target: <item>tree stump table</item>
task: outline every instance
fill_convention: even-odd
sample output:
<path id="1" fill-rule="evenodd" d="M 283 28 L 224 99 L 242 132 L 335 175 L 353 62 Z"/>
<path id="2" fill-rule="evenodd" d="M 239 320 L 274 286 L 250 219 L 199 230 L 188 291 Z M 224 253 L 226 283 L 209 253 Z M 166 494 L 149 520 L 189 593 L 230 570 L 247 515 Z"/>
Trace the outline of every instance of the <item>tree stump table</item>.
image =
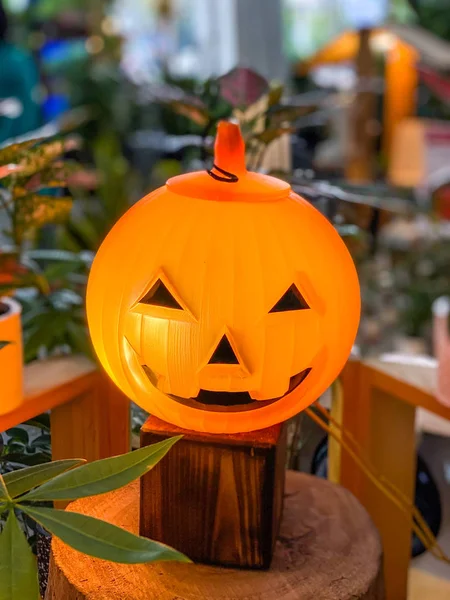
<path id="1" fill-rule="evenodd" d="M 288 472 L 286 480 L 284 515 L 271 568 L 266 571 L 259 571 L 165 562 L 142 565 L 121 565 L 88 557 L 68 547 L 58 539 L 54 539 L 46 600 L 315 600 L 385 600 L 382 570 L 382 551 L 378 533 L 365 510 L 347 490 L 330 482 L 297 472 Z M 136 533 L 139 529 L 139 484 L 136 482 L 120 490 L 108 494 L 73 502 L 68 509 L 108 521 Z"/>

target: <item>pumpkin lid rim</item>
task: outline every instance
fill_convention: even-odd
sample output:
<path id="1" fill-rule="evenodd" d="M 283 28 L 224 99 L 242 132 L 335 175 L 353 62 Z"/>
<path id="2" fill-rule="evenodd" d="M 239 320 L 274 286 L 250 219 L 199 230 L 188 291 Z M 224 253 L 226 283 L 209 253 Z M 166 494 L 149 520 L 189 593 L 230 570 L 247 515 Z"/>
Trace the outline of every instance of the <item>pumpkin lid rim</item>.
<path id="1" fill-rule="evenodd" d="M 212 201 L 237 202 L 252 202 L 256 203 L 286 199 L 292 190 L 289 183 L 271 176 L 248 171 L 235 182 L 220 182 L 211 178 L 207 171 L 195 171 L 170 178 L 166 183 L 167 189 L 181 196 Z"/>

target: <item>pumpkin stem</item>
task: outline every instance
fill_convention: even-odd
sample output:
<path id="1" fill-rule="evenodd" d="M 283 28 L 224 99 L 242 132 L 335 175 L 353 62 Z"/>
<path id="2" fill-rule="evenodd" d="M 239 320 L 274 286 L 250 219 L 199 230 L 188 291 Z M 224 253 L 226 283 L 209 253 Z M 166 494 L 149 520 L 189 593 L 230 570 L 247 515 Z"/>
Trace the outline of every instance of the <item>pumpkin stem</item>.
<path id="1" fill-rule="evenodd" d="M 214 163 L 216 167 L 233 175 L 238 176 L 246 172 L 245 148 L 245 144 L 238 124 L 230 121 L 219 121 L 215 143 Z"/>

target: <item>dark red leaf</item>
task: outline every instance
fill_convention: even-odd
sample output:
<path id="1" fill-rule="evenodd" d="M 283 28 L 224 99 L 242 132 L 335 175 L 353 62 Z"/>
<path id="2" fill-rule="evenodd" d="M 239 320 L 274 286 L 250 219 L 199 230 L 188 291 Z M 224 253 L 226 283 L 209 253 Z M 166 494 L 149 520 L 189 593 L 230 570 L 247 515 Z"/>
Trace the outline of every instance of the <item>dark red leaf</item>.
<path id="1" fill-rule="evenodd" d="M 269 84 L 264 78 L 254 71 L 250 69 L 241 67 L 236 67 L 226 74 L 218 78 L 221 96 L 234 107 L 246 107 L 252 104 L 262 97 L 269 89 Z"/>

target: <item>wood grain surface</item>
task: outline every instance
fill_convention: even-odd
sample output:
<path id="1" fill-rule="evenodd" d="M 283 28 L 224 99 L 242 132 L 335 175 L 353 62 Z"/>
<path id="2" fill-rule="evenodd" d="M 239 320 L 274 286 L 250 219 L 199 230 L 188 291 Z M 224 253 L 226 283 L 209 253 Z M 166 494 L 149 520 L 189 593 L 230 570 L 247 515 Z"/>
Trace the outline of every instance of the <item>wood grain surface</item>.
<path id="1" fill-rule="evenodd" d="M 180 433 L 184 436 L 171 450 L 165 458 L 141 479 L 141 510 L 140 535 L 174 546 L 197 562 L 251 568 L 269 568 L 281 520 L 286 458 L 286 425 L 278 425 L 259 431 L 235 434 L 213 434 L 182 430 L 151 416 L 141 429 L 141 448 Z"/>
<path id="2" fill-rule="evenodd" d="M 121 565 L 87 557 L 68 547 L 59 540 L 54 539 L 49 582 L 46 600 L 294 600 L 384 600 L 381 563 L 382 553 L 378 534 L 366 512 L 352 495 L 342 487 L 311 476 L 289 471 L 286 479 L 284 515 L 271 569 L 267 571 L 238 569 L 174 563 L 159 563 L 143 565 Z M 135 532 L 139 529 L 139 483 L 134 483 L 125 488 L 105 495 L 77 501 L 69 506 L 71 510 L 98 517 Z"/>
<path id="3" fill-rule="evenodd" d="M 4 431 L 44 412 L 71 400 L 79 394 L 83 393 L 90 388 L 98 375 L 96 365 L 85 357 L 76 356 L 61 357 L 40 361 L 35 361 L 24 367 L 24 402 L 15 410 L 0 417 L 0 431 Z"/>

